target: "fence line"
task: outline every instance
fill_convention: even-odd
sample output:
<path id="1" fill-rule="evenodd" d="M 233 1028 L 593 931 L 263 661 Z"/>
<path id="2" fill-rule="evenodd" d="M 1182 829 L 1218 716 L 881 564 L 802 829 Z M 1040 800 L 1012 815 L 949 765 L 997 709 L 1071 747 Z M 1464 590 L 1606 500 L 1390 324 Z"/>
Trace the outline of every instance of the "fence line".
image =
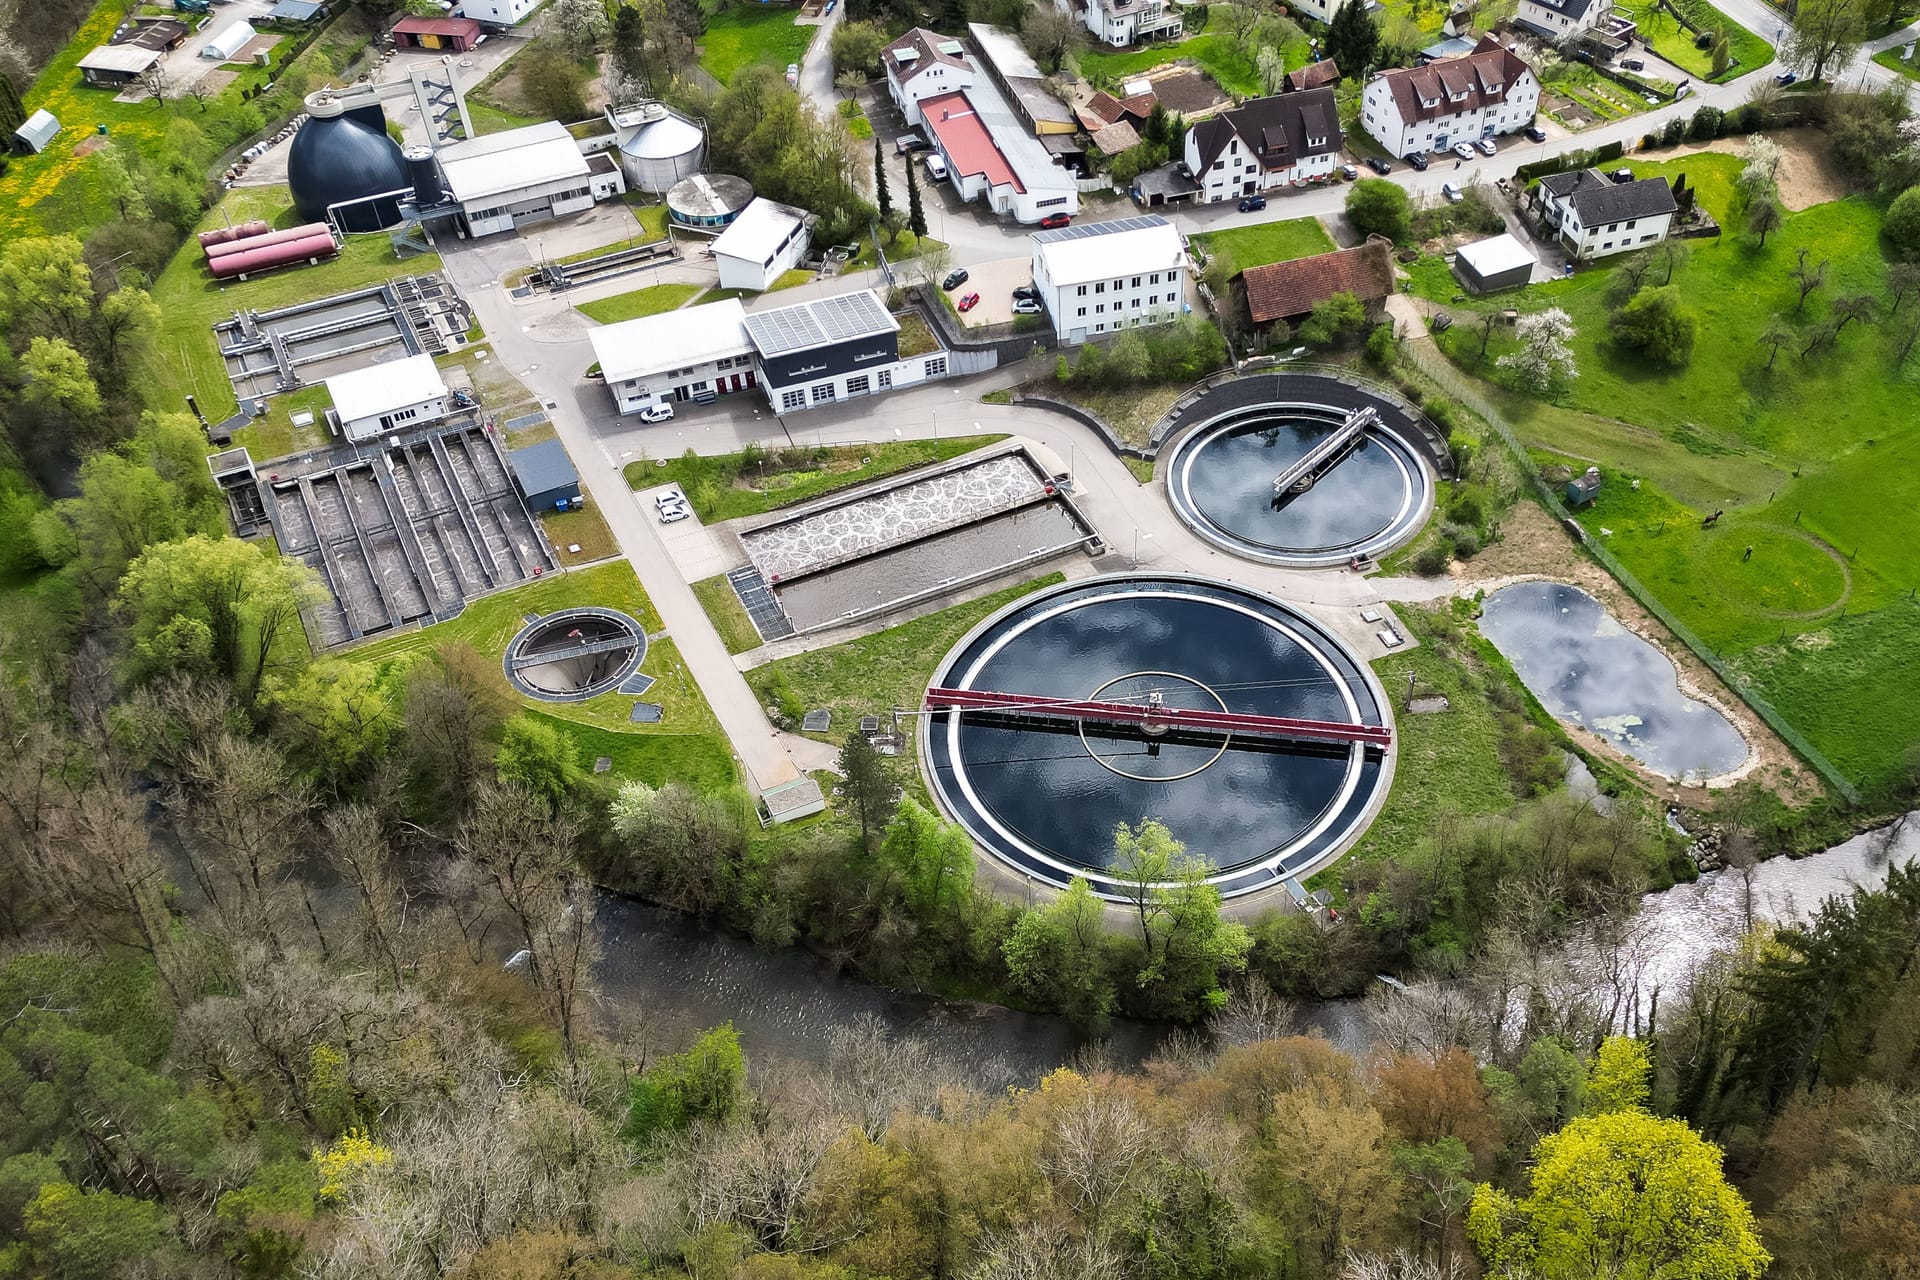
<path id="1" fill-rule="evenodd" d="M 1543 503 L 1585 550 L 1731 690 L 1775 733 L 1851 805 L 1860 801 L 1856 787 L 1743 677 L 1728 667 L 1698 635 L 1660 602 L 1612 552 L 1588 535 L 1552 487 L 1542 478 L 1516 433 L 1432 342 L 1413 341 L 1404 347 L 1419 368 L 1488 423 L 1510 451 Z"/>

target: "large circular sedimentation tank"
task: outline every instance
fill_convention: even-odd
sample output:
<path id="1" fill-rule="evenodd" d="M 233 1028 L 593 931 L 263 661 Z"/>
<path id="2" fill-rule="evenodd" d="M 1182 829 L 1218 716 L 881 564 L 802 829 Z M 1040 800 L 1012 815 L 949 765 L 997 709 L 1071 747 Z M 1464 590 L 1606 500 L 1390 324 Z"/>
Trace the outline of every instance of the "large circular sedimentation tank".
<path id="1" fill-rule="evenodd" d="M 730 224 L 754 198 L 753 186 L 746 179 L 726 174 L 696 174 L 673 185 L 666 196 L 670 219 L 680 226 L 716 231 Z"/>
<path id="2" fill-rule="evenodd" d="M 1308 568 L 1341 563 L 1357 555 L 1377 556 L 1413 537 L 1431 512 L 1434 498 L 1433 464 L 1427 436 L 1409 409 L 1339 380 L 1312 374 L 1236 380 L 1204 395 L 1187 413 L 1200 421 L 1174 447 L 1165 473 L 1169 498 L 1177 514 L 1203 538 L 1231 552 L 1268 563 Z M 1275 479 L 1339 431 L 1349 412 L 1369 408 L 1374 415 L 1367 430 L 1301 491 L 1276 494 Z"/>
<path id="3" fill-rule="evenodd" d="M 309 98 L 310 119 L 298 130 L 289 148 L 287 174 L 296 209 L 307 221 L 326 221 L 330 206 L 408 189 L 410 179 L 402 150 L 385 131 L 383 114 L 377 106 L 326 116 L 326 104 L 319 93 Z M 334 221 L 350 232 L 377 231 L 399 223 L 398 195 L 391 198 L 352 204 L 334 213 Z"/>
<path id="4" fill-rule="evenodd" d="M 645 631 L 632 617 L 615 610 L 590 606 L 558 611 L 533 620 L 510 640 L 503 661 L 504 673 L 514 687 L 531 697 L 554 702 L 581 701 L 612 690 L 633 674 L 648 649 Z"/>
<path id="5" fill-rule="evenodd" d="M 1377 742 L 1165 729 L 1181 709 L 1308 721 L 1358 736 L 1391 737 L 1389 704 L 1366 666 L 1330 631 L 1291 606 L 1225 582 L 1177 575 L 1120 575 L 1073 582 L 1023 598 L 984 621 L 949 654 L 932 679 L 935 690 L 1169 709 L 1134 722 L 1113 718 L 1070 721 L 1009 709 L 931 710 L 921 739 L 923 762 L 939 805 L 997 859 L 1022 875 L 1056 887 L 1085 876 L 1096 892 L 1116 900 L 1124 894 L 1109 872 L 1116 824 L 1155 819 L 1214 869 L 1210 879 L 1228 898 L 1267 889 L 1332 862 L 1365 830 L 1391 782 L 1391 751 Z"/>

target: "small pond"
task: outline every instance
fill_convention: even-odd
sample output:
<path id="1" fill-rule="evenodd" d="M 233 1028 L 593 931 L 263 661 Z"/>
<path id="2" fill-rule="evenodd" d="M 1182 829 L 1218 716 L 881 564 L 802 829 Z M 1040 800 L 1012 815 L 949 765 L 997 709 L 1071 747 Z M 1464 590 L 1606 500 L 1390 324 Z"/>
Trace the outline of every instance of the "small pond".
<path id="1" fill-rule="evenodd" d="M 1592 731 L 1663 778 L 1700 781 L 1734 771 L 1746 761 L 1750 750 L 1741 735 L 1720 711 L 1680 691 L 1676 668 L 1665 654 L 1621 625 L 1601 603 L 1577 587 L 1551 582 L 1527 582 L 1503 588 L 1486 599 L 1480 629 L 1511 663 L 1526 686 L 1552 715 Z"/>

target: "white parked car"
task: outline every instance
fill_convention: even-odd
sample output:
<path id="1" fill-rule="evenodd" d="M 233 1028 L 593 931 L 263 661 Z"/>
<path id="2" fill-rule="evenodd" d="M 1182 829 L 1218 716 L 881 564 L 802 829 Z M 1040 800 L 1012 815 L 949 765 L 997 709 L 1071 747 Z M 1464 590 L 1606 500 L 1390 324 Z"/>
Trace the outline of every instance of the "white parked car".
<path id="1" fill-rule="evenodd" d="M 672 420 L 674 416 L 674 410 L 670 405 L 663 403 L 655 403 L 640 411 L 639 418 L 643 423 L 654 424 Z"/>
<path id="2" fill-rule="evenodd" d="M 1463 160 L 1470 160 L 1476 157 L 1475 148 L 1468 142 L 1457 142 L 1451 148 L 1452 152 Z"/>
<path id="3" fill-rule="evenodd" d="M 665 524 L 687 519 L 691 514 L 690 508 L 684 504 L 677 504 L 669 506 L 664 506 L 659 509 L 658 516 L 661 523 Z"/>
<path id="4" fill-rule="evenodd" d="M 675 488 L 667 488 L 656 494 L 654 500 L 657 507 L 662 508 L 677 505 L 686 505 L 687 501 L 682 492 Z"/>
<path id="5" fill-rule="evenodd" d="M 1497 155 L 1497 147 L 1495 141 L 1490 137 L 1483 137 L 1478 141 L 1477 146 L 1482 154 L 1490 157 Z"/>
<path id="6" fill-rule="evenodd" d="M 1017 315 L 1036 315 L 1043 313 L 1043 306 L 1037 299 L 1029 298 L 1015 299 L 1012 305 L 1012 312 Z"/>
<path id="7" fill-rule="evenodd" d="M 795 86 L 799 77 L 799 68 L 798 64 L 789 64 L 786 69 L 786 81 L 789 86 Z"/>

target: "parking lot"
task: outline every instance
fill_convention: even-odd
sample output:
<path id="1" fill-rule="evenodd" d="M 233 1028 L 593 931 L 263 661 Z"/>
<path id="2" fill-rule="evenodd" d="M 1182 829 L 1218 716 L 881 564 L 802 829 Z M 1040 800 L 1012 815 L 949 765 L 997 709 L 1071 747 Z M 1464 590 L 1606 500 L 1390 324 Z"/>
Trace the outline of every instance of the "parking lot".
<path id="1" fill-rule="evenodd" d="M 976 306 L 959 318 L 968 328 L 1008 322 L 1014 319 L 1012 289 L 1032 283 L 1031 257 L 1022 256 L 998 259 L 968 266 L 969 280 L 949 293 L 956 308 L 963 297 L 970 293 L 978 293 L 980 300 Z"/>

